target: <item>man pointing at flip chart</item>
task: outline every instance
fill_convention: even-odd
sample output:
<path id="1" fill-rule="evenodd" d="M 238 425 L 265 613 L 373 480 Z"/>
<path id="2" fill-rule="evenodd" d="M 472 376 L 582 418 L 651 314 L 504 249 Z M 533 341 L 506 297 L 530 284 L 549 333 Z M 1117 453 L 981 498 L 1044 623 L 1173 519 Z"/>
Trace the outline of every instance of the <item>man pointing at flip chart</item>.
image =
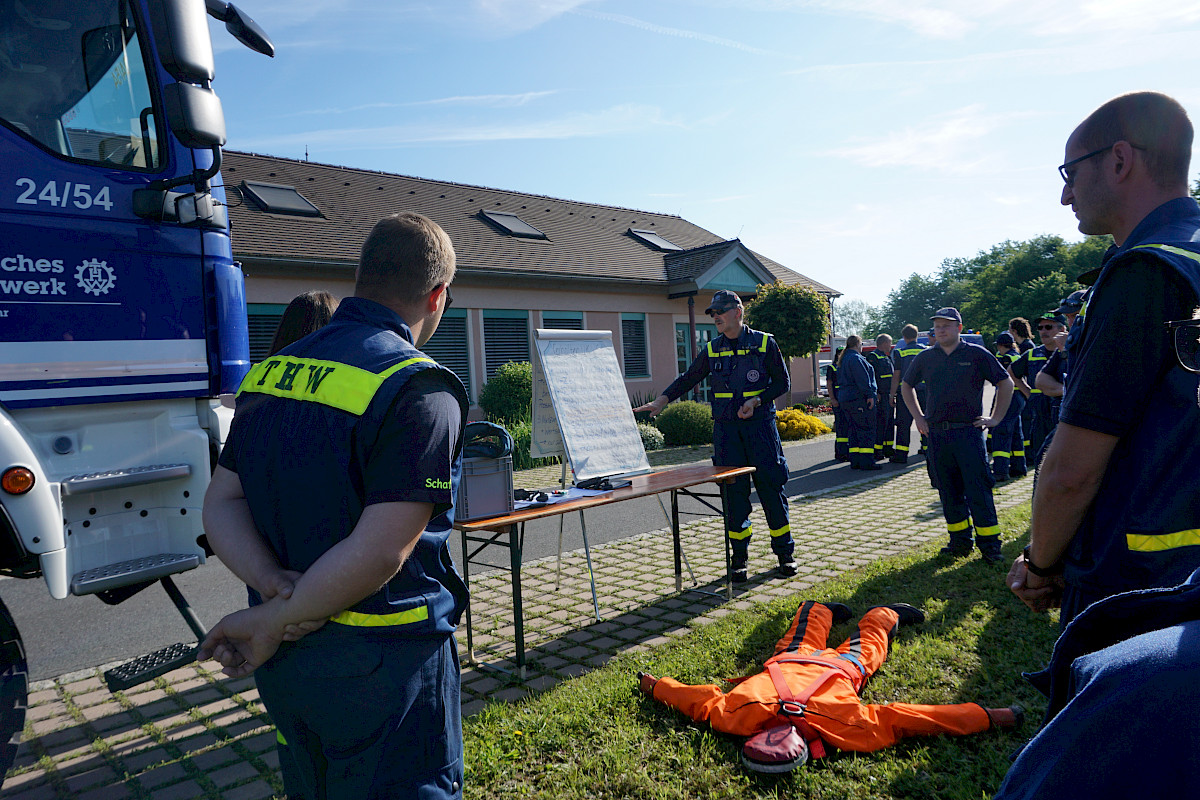
<path id="1" fill-rule="evenodd" d="M 672 401 L 682 396 L 707 377 L 712 387 L 714 466 L 755 466 L 753 478 L 771 534 L 771 549 L 778 559 L 780 576 L 794 576 L 797 571 L 793 557 L 794 543 L 790 530 L 787 499 L 783 489 L 790 475 L 775 422 L 774 400 L 790 390 L 790 377 L 778 346 L 772 336 L 743 325 L 744 307 L 736 293 L 724 290 L 716 292 L 707 311 L 721 336 L 707 344 L 690 366 L 657 399 L 634 410 L 657 415 Z M 750 519 L 750 483 L 747 476 L 740 476 L 727 490 L 728 535 L 732 548 L 732 581 L 739 584 L 748 580 L 748 551 L 752 530 Z"/>

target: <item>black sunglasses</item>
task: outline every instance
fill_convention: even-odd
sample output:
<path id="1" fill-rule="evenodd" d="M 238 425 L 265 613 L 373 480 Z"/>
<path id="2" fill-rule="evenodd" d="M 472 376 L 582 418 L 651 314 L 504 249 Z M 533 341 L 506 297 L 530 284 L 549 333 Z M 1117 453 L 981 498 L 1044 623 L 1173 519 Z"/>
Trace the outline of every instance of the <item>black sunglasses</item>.
<path id="1" fill-rule="evenodd" d="M 446 283 L 445 290 L 445 297 L 446 295 L 445 304 L 443 310 L 444 311 L 449 309 L 453 303 L 453 298 L 451 292 L 450 285 Z"/>
<path id="2" fill-rule="evenodd" d="M 1181 367 L 1189 372 L 1200 374 L 1200 318 L 1187 320 L 1173 321 L 1165 323 L 1167 328 L 1174 331 L 1174 343 L 1177 359 Z"/>

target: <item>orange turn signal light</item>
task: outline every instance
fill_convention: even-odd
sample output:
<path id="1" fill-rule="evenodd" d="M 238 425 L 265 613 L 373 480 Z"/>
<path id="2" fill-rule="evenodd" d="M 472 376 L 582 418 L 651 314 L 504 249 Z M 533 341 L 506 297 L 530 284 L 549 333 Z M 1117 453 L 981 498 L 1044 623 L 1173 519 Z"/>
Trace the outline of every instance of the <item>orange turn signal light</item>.
<path id="1" fill-rule="evenodd" d="M 35 484 L 35 475 L 29 468 L 19 466 L 8 468 L 0 478 L 0 487 L 9 494 L 20 495 L 29 492 Z"/>

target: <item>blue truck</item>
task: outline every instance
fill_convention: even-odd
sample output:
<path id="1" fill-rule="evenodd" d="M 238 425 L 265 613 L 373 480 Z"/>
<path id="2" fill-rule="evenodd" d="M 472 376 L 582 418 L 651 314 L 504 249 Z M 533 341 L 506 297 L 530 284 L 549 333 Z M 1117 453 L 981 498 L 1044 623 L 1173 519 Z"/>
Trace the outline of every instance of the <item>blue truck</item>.
<path id="1" fill-rule="evenodd" d="M 158 582 L 199 638 L 205 631 L 170 576 L 200 566 L 209 554 L 201 525 L 201 503 L 230 417 L 218 398 L 234 390 L 250 366 L 243 275 L 232 259 L 226 199 L 219 177 L 225 123 L 219 100 L 211 87 L 215 69 L 207 16 L 223 21 L 232 36 L 256 51 L 273 56 L 272 43 L 255 23 L 234 6 L 211 0 L 0 0 L 0 576 L 43 580 L 51 597 L 63 600 L 91 595 L 113 605 Z M 11 763 L 24 719 L 27 688 L 24 645 L 9 610 L 0 603 L 0 780 Z M 134 685 L 194 659 L 195 643 L 180 643 L 116 668 L 104 676 L 112 689 Z"/>

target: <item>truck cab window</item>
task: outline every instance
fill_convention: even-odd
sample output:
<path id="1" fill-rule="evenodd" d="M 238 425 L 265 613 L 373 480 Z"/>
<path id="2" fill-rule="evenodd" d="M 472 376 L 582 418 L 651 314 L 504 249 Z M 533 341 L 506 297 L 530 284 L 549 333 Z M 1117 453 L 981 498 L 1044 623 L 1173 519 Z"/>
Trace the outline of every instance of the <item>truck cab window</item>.
<path id="1" fill-rule="evenodd" d="M 0 120 L 51 152 L 77 160 L 133 170 L 158 170 L 161 166 L 159 126 L 152 106 L 149 80 L 145 66 L 136 17 L 126 0 L 50 0 L 34 3 L 17 0 L 0 0 Z"/>

